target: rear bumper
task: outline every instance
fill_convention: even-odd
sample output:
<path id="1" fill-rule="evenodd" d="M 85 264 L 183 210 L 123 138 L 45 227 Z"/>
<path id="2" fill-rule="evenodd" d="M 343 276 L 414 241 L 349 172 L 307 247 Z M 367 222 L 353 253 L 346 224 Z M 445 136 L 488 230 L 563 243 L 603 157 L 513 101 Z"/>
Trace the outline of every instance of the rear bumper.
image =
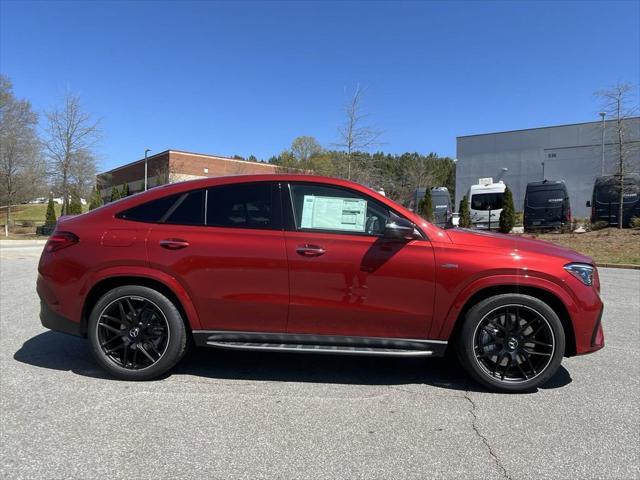
<path id="1" fill-rule="evenodd" d="M 71 335 L 83 337 L 84 335 L 81 324 L 73 321 L 65 317 L 52 309 L 47 302 L 40 288 L 37 289 L 40 299 L 40 320 L 42 325 L 46 328 Z"/>
<path id="2" fill-rule="evenodd" d="M 523 223 L 523 228 L 524 226 L 525 231 L 537 231 L 556 230 L 561 229 L 570 224 L 566 222 L 556 221 L 551 222 L 547 222 L 536 224 L 532 222 L 527 222 Z"/>

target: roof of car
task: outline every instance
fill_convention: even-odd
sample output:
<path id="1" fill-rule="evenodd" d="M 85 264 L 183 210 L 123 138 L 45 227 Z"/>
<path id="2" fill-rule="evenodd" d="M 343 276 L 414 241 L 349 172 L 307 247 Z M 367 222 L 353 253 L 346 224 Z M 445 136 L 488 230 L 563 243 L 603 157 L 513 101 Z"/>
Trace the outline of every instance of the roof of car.
<path id="1" fill-rule="evenodd" d="M 151 201 L 169 195 L 220 185 L 269 181 L 274 182 L 305 182 L 324 183 L 329 185 L 340 186 L 360 191 L 395 210 L 402 212 L 423 230 L 431 241 L 451 241 L 445 231 L 433 224 L 426 222 L 419 216 L 409 211 L 404 207 L 391 199 L 380 194 L 374 189 L 351 181 L 330 177 L 313 175 L 291 174 L 271 174 L 241 175 L 203 178 L 168 184 L 157 187 L 117 200 L 85 214 L 108 215 L 113 215 L 118 212 L 144 202 Z"/>

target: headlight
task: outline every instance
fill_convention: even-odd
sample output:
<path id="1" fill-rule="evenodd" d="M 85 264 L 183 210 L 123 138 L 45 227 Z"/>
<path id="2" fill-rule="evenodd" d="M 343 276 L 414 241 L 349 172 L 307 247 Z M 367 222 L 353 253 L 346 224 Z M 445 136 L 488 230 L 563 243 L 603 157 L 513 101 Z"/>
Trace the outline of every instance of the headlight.
<path id="1" fill-rule="evenodd" d="M 564 268 L 570 273 L 577 278 L 584 284 L 588 286 L 593 285 L 594 269 L 592 265 L 577 263 L 573 263 L 565 266 Z"/>

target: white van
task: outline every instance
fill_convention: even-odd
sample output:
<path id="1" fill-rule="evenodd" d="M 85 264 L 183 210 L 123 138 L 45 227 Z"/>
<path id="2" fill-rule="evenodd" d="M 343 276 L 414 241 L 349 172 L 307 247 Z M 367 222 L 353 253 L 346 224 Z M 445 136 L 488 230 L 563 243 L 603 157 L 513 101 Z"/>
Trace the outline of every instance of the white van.
<path id="1" fill-rule="evenodd" d="M 470 186 L 469 193 L 469 202 L 471 222 L 474 228 L 483 229 L 497 229 L 499 225 L 499 218 L 502 210 L 504 193 L 506 186 L 503 181 L 494 183 L 492 178 L 480 178 L 478 184 Z"/>

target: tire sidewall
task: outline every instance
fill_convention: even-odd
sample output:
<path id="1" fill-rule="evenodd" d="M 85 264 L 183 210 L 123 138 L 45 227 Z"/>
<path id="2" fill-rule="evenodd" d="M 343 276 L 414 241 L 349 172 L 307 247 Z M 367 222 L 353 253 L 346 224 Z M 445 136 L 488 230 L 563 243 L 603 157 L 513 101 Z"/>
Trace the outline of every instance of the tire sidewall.
<path id="1" fill-rule="evenodd" d="M 89 317 L 87 328 L 87 335 L 91 345 L 92 352 L 98 364 L 112 375 L 122 380 L 147 380 L 155 378 L 163 374 L 177 364 L 184 354 L 187 336 L 184 322 L 177 308 L 166 296 L 151 288 L 142 286 L 129 285 L 118 287 L 108 292 L 97 301 Z M 141 370 L 126 369 L 112 362 L 103 351 L 98 338 L 98 325 L 99 317 L 105 307 L 116 300 L 128 296 L 135 296 L 147 299 L 155 304 L 162 312 L 166 318 L 169 329 L 169 339 L 167 347 L 162 357 L 154 364 Z"/>
<path id="2" fill-rule="evenodd" d="M 460 361 L 469 374 L 477 381 L 490 389 L 508 392 L 518 392 L 532 390 L 548 381 L 557 371 L 560 366 L 565 350 L 565 335 L 562 323 L 555 311 L 540 299 L 525 294 L 502 294 L 485 299 L 474 306 L 467 312 L 458 341 L 457 350 Z M 546 319 L 553 332 L 555 343 L 554 353 L 549 363 L 543 372 L 532 379 L 517 383 L 505 382 L 490 376 L 478 365 L 474 350 L 474 337 L 478 325 L 488 313 L 504 305 L 521 305 L 535 310 Z"/>

